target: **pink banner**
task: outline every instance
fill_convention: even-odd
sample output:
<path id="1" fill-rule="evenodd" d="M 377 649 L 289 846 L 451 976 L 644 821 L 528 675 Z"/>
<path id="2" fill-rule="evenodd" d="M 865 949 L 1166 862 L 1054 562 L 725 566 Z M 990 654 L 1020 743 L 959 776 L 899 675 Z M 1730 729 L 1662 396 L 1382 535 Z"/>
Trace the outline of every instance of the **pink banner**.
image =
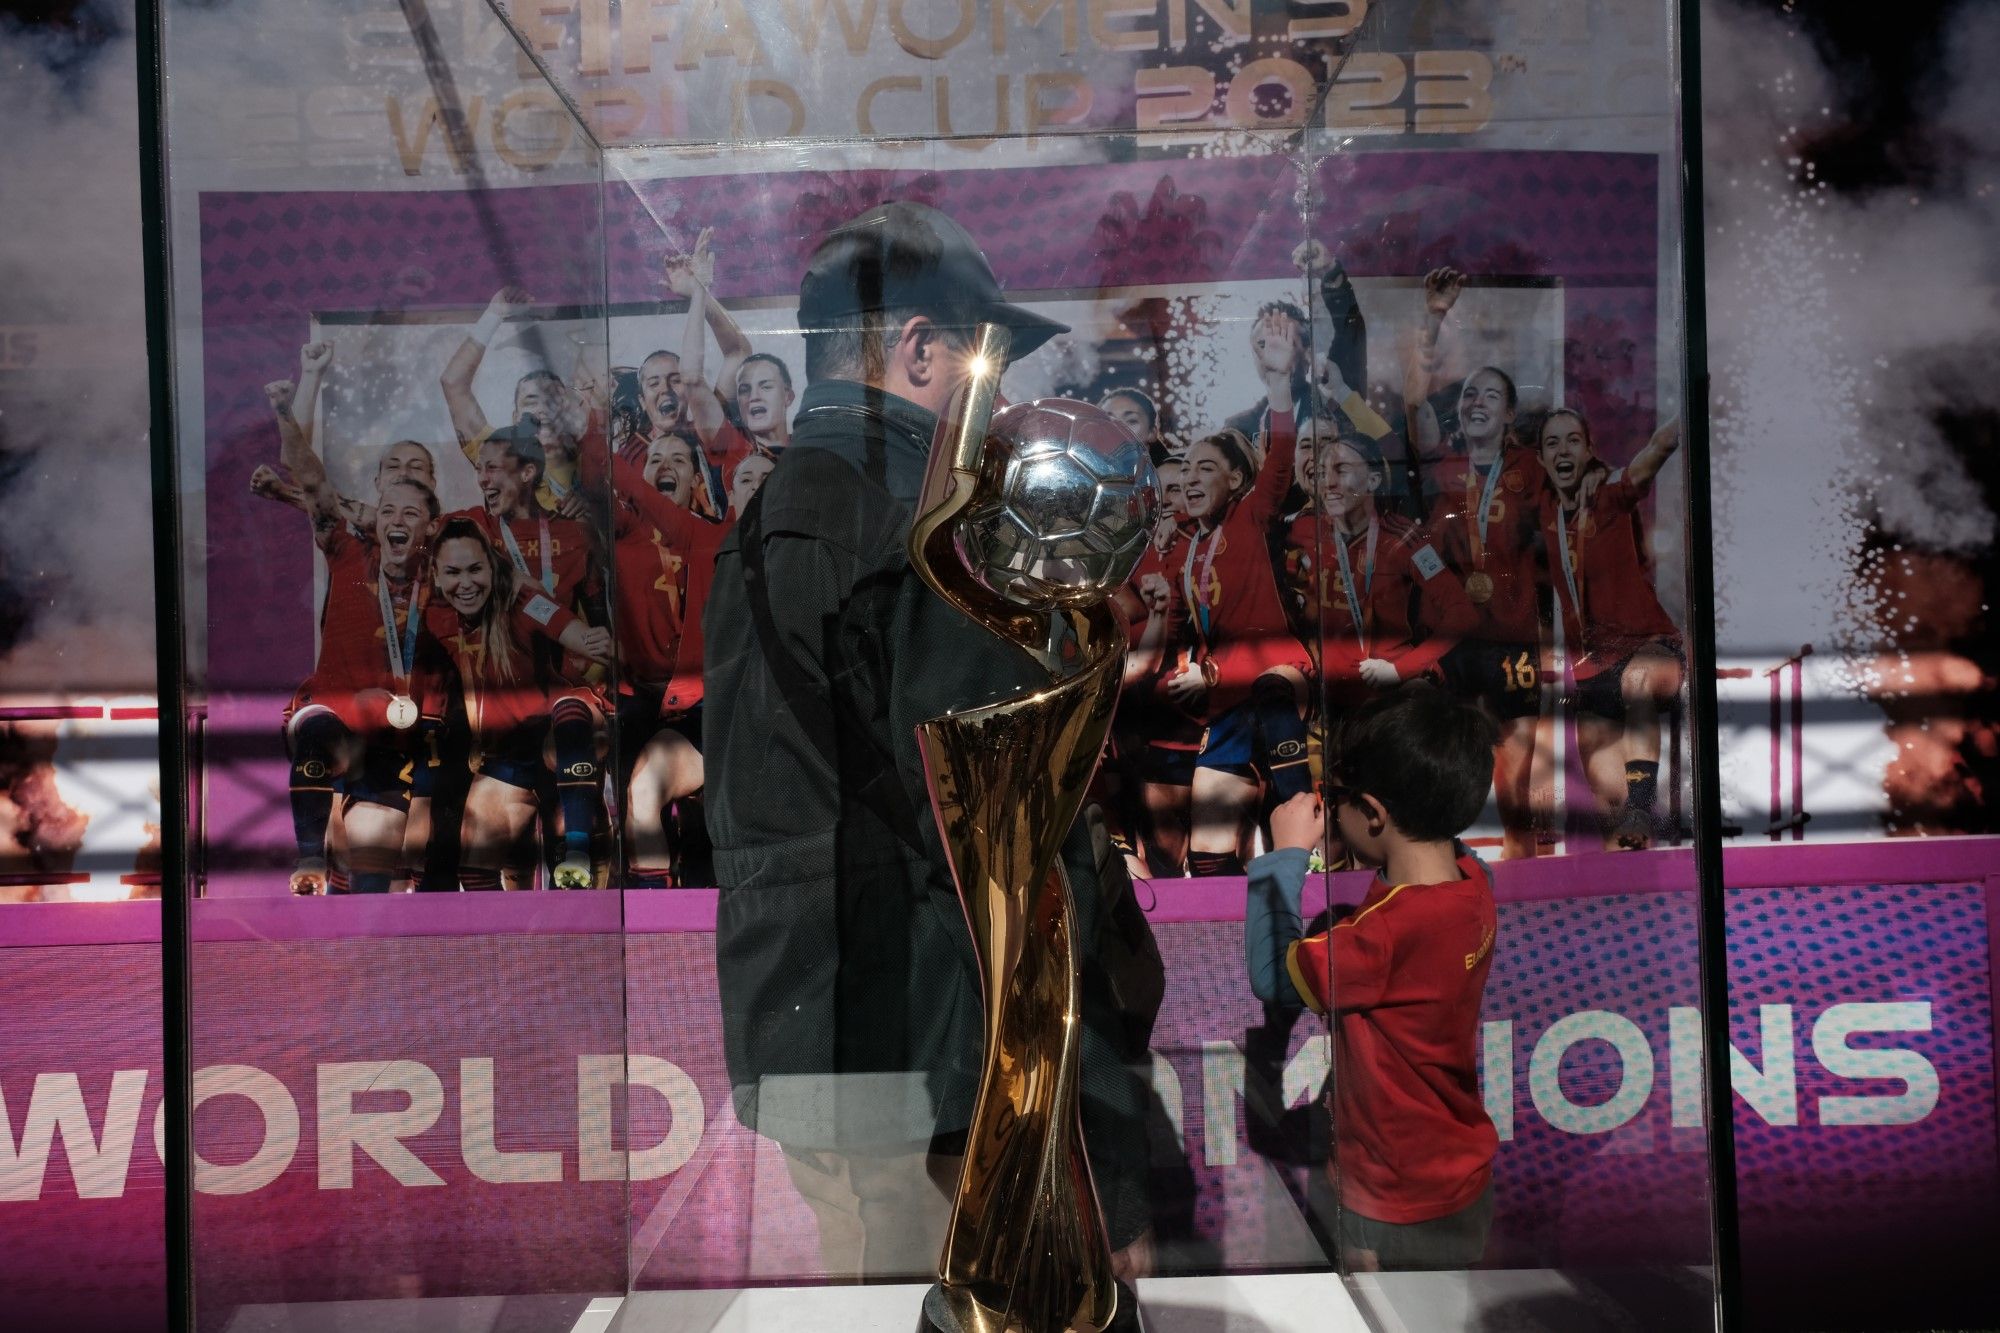
<path id="1" fill-rule="evenodd" d="M 707 894 L 582 895 L 202 904 L 196 924 L 197 1289 L 210 1316 L 243 1304 L 472 1293 L 607 1292 L 643 1287 L 809 1281 L 819 1275 L 814 1229 L 773 1148 L 734 1123 L 720 1047 Z M 1731 935 L 1743 1225 L 1754 1276 L 1922 1242 L 1932 1269 L 1998 1227 L 1988 885 L 1961 878 L 1920 884 L 1736 890 Z M 1491 1262 L 1532 1267 L 1700 1263 L 1706 1254 L 1707 1214 L 1691 896 L 1668 883 L 1648 891 L 1588 894 L 1580 882 L 1550 899 L 1503 891 L 1501 941 L 1483 1015 L 1486 1101 L 1503 1133 Z M 157 953 L 147 944 L 37 944 L 0 950 L 0 994 L 17 1020 L 0 1063 L 9 1134 L 0 1171 L 0 1253 L 14 1307 L 72 1327 L 82 1292 L 103 1329 L 145 1327 L 161 1282 Z M 1269 1030 L 1242 977 L 1239 885 L 1160 885 L 1153 915 L 1170 982 L 1154 1041 L 1156 1200 L 1165 1263 L 1185 1271 L 1323 1263 L 1300 1217 L 1313 1173 L 1306 1109 L 1326 1077 L 1326 1042 L 1310 1019 Z M 618 1147 L 638 1153 L 628 1196 Z M 484 933 L 459 919 L 477 903 Z"/>

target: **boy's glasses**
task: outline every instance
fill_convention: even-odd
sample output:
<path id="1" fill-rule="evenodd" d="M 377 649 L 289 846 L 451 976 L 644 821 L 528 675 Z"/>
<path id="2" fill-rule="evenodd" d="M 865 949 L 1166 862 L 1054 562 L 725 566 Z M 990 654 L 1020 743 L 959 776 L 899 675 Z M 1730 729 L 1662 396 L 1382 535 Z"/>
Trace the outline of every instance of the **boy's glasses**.
<path id="1" fill-rule="evenodd" d="M 1323 804 L 1330 809 L 1337 809 L 1341 804 L 1356 802 L 1363 794 L 1360 789 L 1344 785 L 1329 783 L 1324 787 Z"/>

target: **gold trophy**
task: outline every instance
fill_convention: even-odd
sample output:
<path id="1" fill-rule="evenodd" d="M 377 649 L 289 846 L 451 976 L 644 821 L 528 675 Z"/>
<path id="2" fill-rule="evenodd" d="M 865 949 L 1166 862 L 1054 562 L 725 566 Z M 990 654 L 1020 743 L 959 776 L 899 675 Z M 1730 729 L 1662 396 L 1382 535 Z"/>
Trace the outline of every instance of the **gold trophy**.
<path id="1" fill-rule="evenodd" d="M 1090 404 L 1052 398 L 993 410 L 1012 335 L 1005 327 L 981 325 L 969 377 L 939 422 L 910 538 L 911 563 L 932 590 L 1049 672 L 1046 688 L 925 721 L 917 729 L 933 809 L 977 953 L 985 1008 L 984 1065 L 937 1284 L 925 1299 L 925 1326 L 948 1333 L 1093 1333 L 1138 1326 L 1136 1309 L 1121 1310 L 1105 1227 L 1081 1139 L 1079 1108 L 1081 1011 L 1074 900 L 1058 853 L 1075 821 L 1112 721 L 1127 638 L 1107 595 L 1130 575 L 1151 529 L 1159 489 L 1145 447 L 1123 426 Z"/>

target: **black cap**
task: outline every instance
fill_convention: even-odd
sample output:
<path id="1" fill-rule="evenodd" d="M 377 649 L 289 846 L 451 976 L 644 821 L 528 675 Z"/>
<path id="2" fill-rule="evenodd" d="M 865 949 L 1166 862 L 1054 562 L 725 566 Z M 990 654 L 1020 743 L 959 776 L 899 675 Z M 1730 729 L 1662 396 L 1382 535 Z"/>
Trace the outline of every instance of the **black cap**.
<path id="1" fill-rule="evenodd" d="M 1010 361 L 1030 352 L 1069 327 L 1003 300 L 998 278 L 970 234 L 949 216 L 923 204 L 899 201 L 874 206 L 828 234 L 814 251 L 800 286 L 799 324 L 807 331 L 851 326 L 864 311 L 911 307 L 926 311 L 942 322 L 970 325 L 987 322 L 1004 324 L 1014 332 Z"/>

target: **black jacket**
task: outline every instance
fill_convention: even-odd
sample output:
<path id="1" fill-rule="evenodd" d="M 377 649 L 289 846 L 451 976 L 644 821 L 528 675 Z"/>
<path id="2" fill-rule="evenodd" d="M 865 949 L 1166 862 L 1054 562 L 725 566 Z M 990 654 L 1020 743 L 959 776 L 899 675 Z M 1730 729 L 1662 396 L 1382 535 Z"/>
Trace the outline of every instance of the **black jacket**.
<path id="1" fill-rule="evenodd" d="M 740 1121 L 789 1146 L 854 1150 L 915 1142 L 963 1129 L 971 1116 L 983 1040 L 979 985 L 971 939 L 930 809 L 914 735 L 919 721 L 1047 684 L 1041 668 L 936 597 L 909 566 L 905 545 L 936 419 L 913 403 L 851 382 L 828 381 L 807 389 L 789 448 L 719 553 L 704 625 L 706 813 L 721 889 L 716 940 L 725 1046 Z M 1144 1226 L 1144 1088 L 1112 1053 L 1118 1024 L 1094 955 L 1104 897 L 1088 834 L 1080 821 L 1063 849 L 1076 899 L 1085 1002 L 1084 1082 L 1086 1134 L 1114 1240 L 1123 1243 Z"/>

